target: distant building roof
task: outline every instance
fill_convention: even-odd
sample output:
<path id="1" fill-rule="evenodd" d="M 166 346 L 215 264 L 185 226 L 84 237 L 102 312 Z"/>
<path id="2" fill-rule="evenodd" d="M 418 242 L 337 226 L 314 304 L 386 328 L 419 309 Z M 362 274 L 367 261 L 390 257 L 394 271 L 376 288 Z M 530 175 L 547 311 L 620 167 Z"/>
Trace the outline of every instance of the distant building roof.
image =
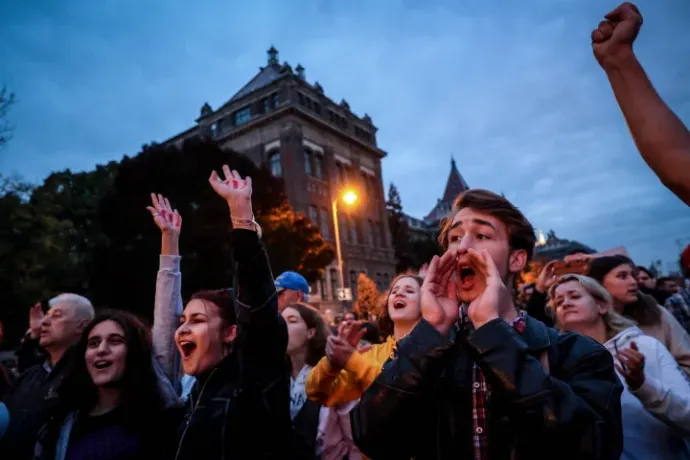
<path id="1" fill-rule="evenodd" d="M 550 230 L 545 237 L 539 229 L 539 236 L 537 244 L 535 248 L 533 259 L 545 261 L 556 260 L 561 260 L 566 256 L 577 252 L 581 252 L 587 254 L 591 254 L 596 253 L 596 250 L 581 243 L 576 241 L 567 240 L 558 238 L 553 230 Z"/>
<path id="2" fill-rule="evenodd" d="M 281 76 L 280 66 L 276 64 L 271 64 L 267 66 L 260 68 L 260 71 L 228 101 L 233 102 L 257 90 L 269 85 Z"/>
<path id="3" fill-rule="evenodd" d="M 451 158 L 451 169 L 443 196 L 442 201 L 452 203 L 457 197 L 457 196 L 466 191 L 470 188 L 461 175 L 458 170 L 454 158 Z"/>
<path id="4" fill-rule="evenodd" d="M 442 198 L 438 200 L 435 206 L 425 218 L 424 220 L 430 223 L 438 221 L 448 215 L 456 198 L 462 193 L 470 189 L 470 187 L 459 172 L 454 158 L 451 158 L 451 168 L 444 192 Z"/>

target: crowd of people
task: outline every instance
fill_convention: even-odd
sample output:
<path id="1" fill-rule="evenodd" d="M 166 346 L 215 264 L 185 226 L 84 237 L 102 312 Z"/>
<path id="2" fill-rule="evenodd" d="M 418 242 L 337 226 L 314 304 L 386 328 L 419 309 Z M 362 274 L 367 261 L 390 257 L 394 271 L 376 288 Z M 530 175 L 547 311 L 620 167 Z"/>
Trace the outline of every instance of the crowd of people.
<path id="1" fill-rule="evenodd" d="M 434 257 L 422 272 L 401 274 L 390 283 L 379 318 L 358 318 L 351 312 L 333 325 L 309 302 L 309 285 L 299 273 L 286 272 L 274 279 L 252 207 L 252 181 L 225 166 L 222 179 L 214 170 L 208 183 L 230 208 L 233 277 L 228 288 L 196 292 L 183 304 L 179 241 L 184 220 L 164 196 L 152 194 L 149 211 L 162 236 L 152 328 L 125 311 L 95 310 L 88 298 L 67 292 L 29 311 L 29 327 L 18 351 L 18 372 L 0 368 L 0 459 L 22 460 L 219 459 L 514 459 L 547 458 L 614 460 L 690 458 L 690 246 L 681 254 L 682 283 L 657 282 L 650 272 L 623 255 L 572 254 L 566 258 L 579 268 L 571 273 L 555 274 L 556 261 L 545 265 L 534 286 L 522 290 L 524 306 L 517 301 L 517 279 L 530 262 L 536 241 L 533 225 L 504 196 L 476 188 L 459 195 L 439 234 L 444 254 Z M 642 20 L 637 8 L 627 2 L 609 14 L 592 35 L 595 55 L 605 69 L 642 155 L 667 186 L 690 205 L 688 169 L 679 181 L 677 168 L 690 163 L 690 135 L 655 93 L 631 50 Z"/>

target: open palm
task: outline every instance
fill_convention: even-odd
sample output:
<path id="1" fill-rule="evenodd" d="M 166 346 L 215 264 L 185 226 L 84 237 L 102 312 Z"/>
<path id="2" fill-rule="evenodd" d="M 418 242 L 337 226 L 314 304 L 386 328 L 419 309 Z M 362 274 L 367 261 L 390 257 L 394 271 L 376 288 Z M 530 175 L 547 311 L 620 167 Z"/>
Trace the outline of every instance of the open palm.
<path id="1" fill-rule="evenodd" d="M 232 170 L 226 165 L 222 167 L 225 179 L 223 181 L 214 170 L 209 179 L 209 183 L 218 195 L 227 201 L 234 218 L 247 219 L 252 219 L 252 212 L 251 200 L 252 190 L 252 182 L 250 176 L 243 179 L 236 170 Z"/>
<path id="2" fill-rule="evenodd" d="M 158 194 L 158 195 L 151 193 L 152 206 L 146 207 L 152 215 L 154 222 L 158 227 L 162 233 L 177 236 L 181 233 L 182 219 L 177 210 L 172 209 L 171 205 L 168 199 L 162 195 Z"/>

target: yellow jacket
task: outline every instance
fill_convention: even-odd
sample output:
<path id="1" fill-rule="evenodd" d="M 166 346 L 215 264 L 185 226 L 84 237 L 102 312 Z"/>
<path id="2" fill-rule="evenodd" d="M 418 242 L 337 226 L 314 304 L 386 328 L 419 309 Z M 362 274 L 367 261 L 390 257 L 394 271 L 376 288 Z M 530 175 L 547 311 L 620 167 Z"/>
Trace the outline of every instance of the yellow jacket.
<path id="1" fill-rule="evenodd" d="M 373 382 L 379 374 L 384 363 L 392 356 L 396 343 L 392 337 L 388 337 L 387 341 L 381 344 L 376 344 L 362 354 L 355 350 L 346 364 L 344 369 L 339 372 L 333 369 L 325 356 L 310 370 L 305 383 L 306 393 L 308 398 L 328 407 L 339 405 L 359 399 L 363 393 Z"/>

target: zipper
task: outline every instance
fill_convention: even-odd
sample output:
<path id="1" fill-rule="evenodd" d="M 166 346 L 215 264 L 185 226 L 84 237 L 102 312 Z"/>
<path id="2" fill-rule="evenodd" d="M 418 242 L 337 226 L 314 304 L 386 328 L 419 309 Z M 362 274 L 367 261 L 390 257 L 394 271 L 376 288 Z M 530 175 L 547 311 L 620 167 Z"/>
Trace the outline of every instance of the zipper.
<path id="1" fill-rule="evenodd" d="M 186 424 L 179 442 L 177 452 L 176 450 L 175 460 L 178 460 L 179 455 L 181 450 L 182 444 L 192 418 L 199 405 L 201 398 L 206 387 L 209 382 L 218 368 L 216 366 L 213 370 L 202 387 L 199 394 L 196 405 L 190 397 L 190 402 L 192 409 L 190 414 L 186 422 Z"/>

